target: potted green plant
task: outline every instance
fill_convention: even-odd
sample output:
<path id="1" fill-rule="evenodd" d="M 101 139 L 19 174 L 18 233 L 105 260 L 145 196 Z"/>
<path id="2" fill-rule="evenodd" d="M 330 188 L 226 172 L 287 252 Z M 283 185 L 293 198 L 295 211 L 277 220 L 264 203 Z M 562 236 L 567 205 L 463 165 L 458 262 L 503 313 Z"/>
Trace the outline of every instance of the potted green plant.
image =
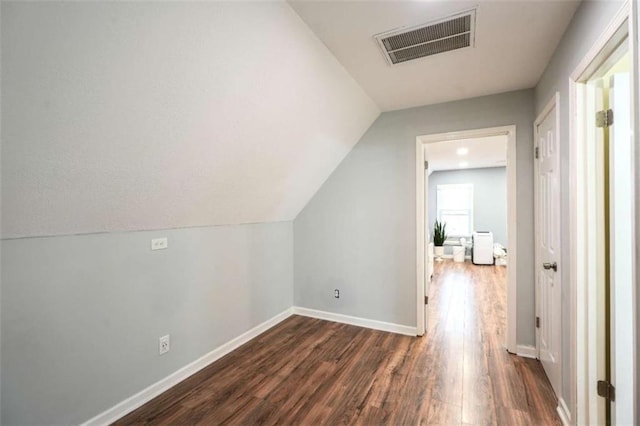
<path id="1" fill-rule="evenodd" d="M 442 261 L 442 257 L 444 254 L 444 249 L 443 245 L 446 240 L 447 236 L 446 231 L 446 223 L 437 221 L 436 219 L 434 227 L 433 239 L 434 245 L 434 253 L 437 261 Z"/>

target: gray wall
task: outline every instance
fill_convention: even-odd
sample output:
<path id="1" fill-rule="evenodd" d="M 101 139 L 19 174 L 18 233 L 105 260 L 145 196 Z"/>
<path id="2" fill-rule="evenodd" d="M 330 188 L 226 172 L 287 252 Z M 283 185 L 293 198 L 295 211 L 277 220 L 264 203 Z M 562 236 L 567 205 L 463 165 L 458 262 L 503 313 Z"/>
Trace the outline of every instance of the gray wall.
<path id="1" fill-rule="evenodd" d="M 506 180 L 506 167 L 492 167 L 487 168 L 441 171 L 432 172 L 429 176 L 429 186 L 428 190 L 429 204 L 429 226 L 432 231 L 437 215 L 437 186 L 444 184 L 461 184 L 472 183 L 474 187 L 474 230 L 491 231 L 494 236 L 494 241 L 507 247 L 507 203 Z"/>
<path id="2" fill-rule="evenodd" d="M 293 230 L 292 221 L 259 225 L 211 227 L 219 224 L 265 222 L 293 217 L 364 131 L 378 109 L 287 3 L 177 2 L 1 2 L 2 81 L 2 159 L 1 168 L 2 212 L 0 331 L 0 424 L 72 424 L 85 421 L 293 305 Z M 310 90 L 309 96 L 273 97 L 285 83 Z M 158 356 L 158 337 L 168 333 L 173 337 L 171 353 Z M 150 252 L 151 237 L 169 236 L 169 250 Z M 274 61 L 269 53 L 288 42 L 284 60 Z M 241 25 L 247 30 L 221 44 L 219 39 Z M 312 164 L 300 168 L 299 158 L 313 158 Z M 287 116 L 291 125 L 271 131 Z"/>
<path id="3" fill-rule="evenodd" d="M 292 306 L 293 282 L 293 228 L 291 222 L 231 226 L 9 240 L 2 241 L 2 359 L 2 425 L 76 424 L 84 421 L 134 394 L 255 326 Z M 150 238 L 168 236 L 169 249 L 150 251 Z M 171 352 L 158 356 L 158 337 L 171 334 Z"/>
<path id="4" fill-rule="evenodd" d="M 562 252 L 560 269 L 562 276 L 563 315 L 562 340 L 563 364 L 562 397 L 573 414 L 575 410 L 575 395 L 570 379 L 570 360 L 572 348 L 570 340 L 570 287 L 569 262 L 571 257 L 569 236 L 570 228 L 570 214 L 569 205 L 570 183 L 569 125 L 570 121 L 569 104 L 569 77 L 590 48 L 604 30 L 615 14 L 620 9 L 622 2 L 602 2 L 586 1 L 581 4 L 542 77 L 535 91 L 536 114 L 540 112 L 556 92 L 560 93 L 560 120 L 561 192 L 561 236 Z"/>
<path id="5" fill-rule="evenodd" d="M 381 115 L 294 221 L 294 303 L 299 306 L 411 326 L 416 326 L 416 178 L 415 174 L 416 136 L 515 124 L 517 128 L 517 174 L 518 240 L 517 301 L 518 305 L 517 340 L 519 344 L 534 345 L 533 220 L 533 166 L 532 149 L 533 91 L 526 90 L 386 113 Z M 340 300 L 333 298 L 333 288 L 342 289 Z"/>

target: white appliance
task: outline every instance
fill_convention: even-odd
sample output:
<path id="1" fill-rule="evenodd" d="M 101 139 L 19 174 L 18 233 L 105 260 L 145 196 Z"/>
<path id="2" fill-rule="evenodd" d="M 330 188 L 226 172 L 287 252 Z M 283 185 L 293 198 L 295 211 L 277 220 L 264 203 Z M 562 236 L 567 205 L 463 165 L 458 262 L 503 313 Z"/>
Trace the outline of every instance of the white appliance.
<path id="1" fill-rule="evenodd" d="M 493 236 L 492 232 L 486 231 L 475 231 L 472 235 L 472 263 L 479 265 L 491 265 L 494 263 L 493 248 Z"/>

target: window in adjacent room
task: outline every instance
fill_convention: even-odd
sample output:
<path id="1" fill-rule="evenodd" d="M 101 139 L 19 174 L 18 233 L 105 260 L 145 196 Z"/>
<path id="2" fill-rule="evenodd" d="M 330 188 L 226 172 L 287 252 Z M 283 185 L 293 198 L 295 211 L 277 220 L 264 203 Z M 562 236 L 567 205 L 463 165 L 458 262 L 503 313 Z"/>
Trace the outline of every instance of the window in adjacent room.
<path id="1" fill-rule="evenodd" d="M 437 185 L 437 217 L 440 222 L 445 222 L 447 233 L 449 237 L 467 237 L 472 234 L 473 226 L 473 184 L 445 184 L 443 185 Z"/>

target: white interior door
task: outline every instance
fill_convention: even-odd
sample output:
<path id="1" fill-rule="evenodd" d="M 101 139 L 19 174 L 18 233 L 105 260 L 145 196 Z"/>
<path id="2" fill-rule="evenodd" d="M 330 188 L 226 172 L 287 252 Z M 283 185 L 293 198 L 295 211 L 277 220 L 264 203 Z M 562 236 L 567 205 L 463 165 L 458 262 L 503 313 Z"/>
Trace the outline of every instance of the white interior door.
<path id="1" fill-rule="evenodd" d="M 633 308 L 633 254 L 634 244 L 632 226 L 634 220 L 633 201 L 633 154 L 631 132 L 630 93 L 631 95 L 629 73 L 617 73 L 610 77 L 609 86 L 609 106 L 613 113 L 613 124 L 609 127 L 610 155 L 610 231 L 611 263 L 611 293 L 610 297 L 611 305 L 611 381 L 616 390 L 612 408 L 612 424 L 633 424 L 634 398 L 633 374 L 634 368 L 634 358 Z"/>
<path id="2" fill-rule="evenodd" d="M 537 335 L 537 342 L 539 358 L 556 394 L 560 396 L 561 376 L 561 311 L 560 252 L 560 237 L 559 146 L 557 131 L 557 103 L 555 98 L 550 105 L 536 121 L 536 145 L 537 149 L 536 188 L 536 263 Z"/>

